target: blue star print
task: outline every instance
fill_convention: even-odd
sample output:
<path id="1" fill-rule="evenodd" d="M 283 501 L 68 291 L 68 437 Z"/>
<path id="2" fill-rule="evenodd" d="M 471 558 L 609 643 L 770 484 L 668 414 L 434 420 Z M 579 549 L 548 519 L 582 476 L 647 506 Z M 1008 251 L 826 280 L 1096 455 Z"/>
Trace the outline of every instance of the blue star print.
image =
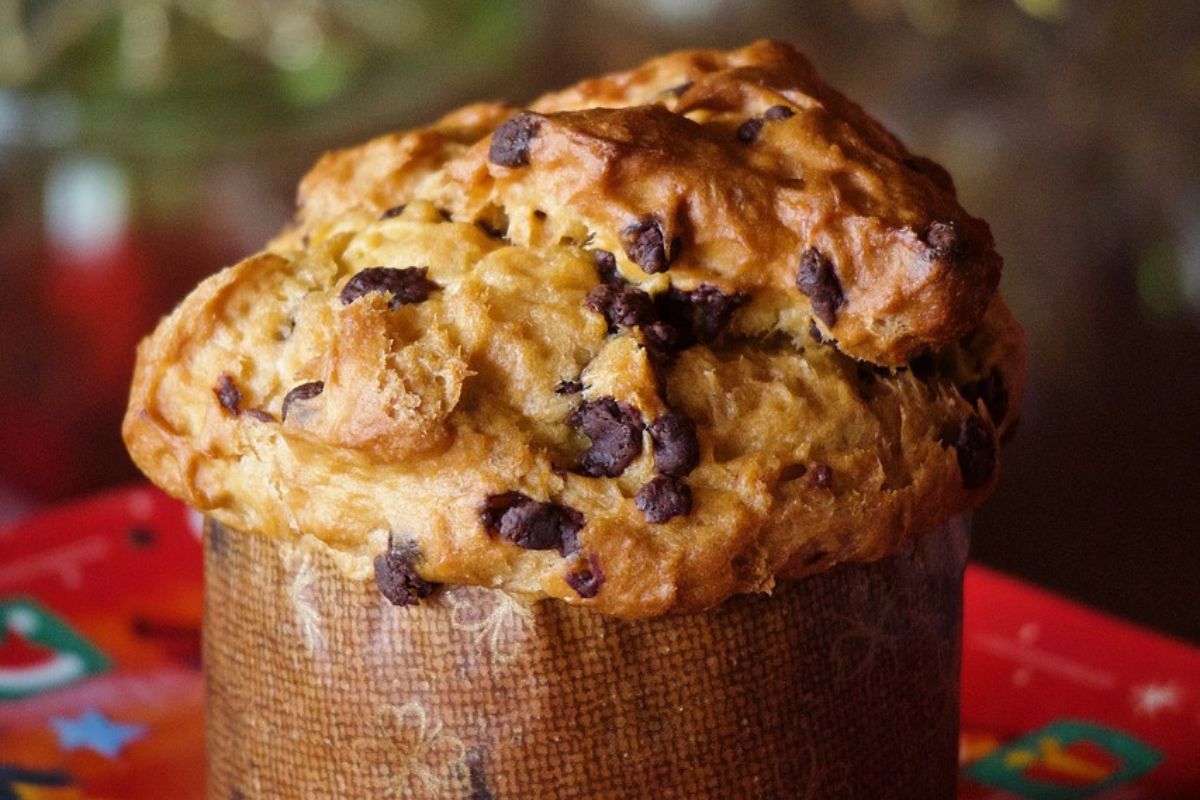
<path id="1" fill-rule="evenodd" d="M 60 747 L 67 751 L 88 748 L 110 759 L 115 759 L 126 745 L 141 738 L 146 730 L 146 726 L 120 724 L 109 719 L 104 714 L 93 709 L 88 711 L 76 719 L 52 719 L 51 723 L 57 733 Z"/>

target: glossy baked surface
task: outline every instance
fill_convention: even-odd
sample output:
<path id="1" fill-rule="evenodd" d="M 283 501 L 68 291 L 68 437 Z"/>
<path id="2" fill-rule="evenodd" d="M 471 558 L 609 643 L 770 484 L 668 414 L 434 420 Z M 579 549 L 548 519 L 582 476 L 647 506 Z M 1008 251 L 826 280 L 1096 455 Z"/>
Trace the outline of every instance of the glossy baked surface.
<path id="1" fill-rule="evenodd" d="M 875 559 L 983 500 L 995 480 L 996 438 L 1016 419 L 1025 375 L 1021 330 L 995 293 L 1000 267 L 986 225 L 963 212 L 944 170 L 912 155 L 862 111 L 821 83 L 803 58 L 782 44 L 760 43 L 738 51 L 679 53 L 542 98 L 525 112 L 499 105 L 471 105 L 424 129 L 391 135 L 324 157 L 302 183 L 296 224 L 263 252 L 204 281 L 142 346 L 124 432 L 135 460 L 155 482 L 230 526 L 282 537 L 313 534 L 345 554 L 347 569 L 361 569 L 392 544 L 388 590 L 407 603 L 427 581 L 492 586 L 529 598 L 556 597 L 630 617 L 707 608 L 738 592 L 769 590 L 776 577 L 805 575 L 842 561 Z"/>

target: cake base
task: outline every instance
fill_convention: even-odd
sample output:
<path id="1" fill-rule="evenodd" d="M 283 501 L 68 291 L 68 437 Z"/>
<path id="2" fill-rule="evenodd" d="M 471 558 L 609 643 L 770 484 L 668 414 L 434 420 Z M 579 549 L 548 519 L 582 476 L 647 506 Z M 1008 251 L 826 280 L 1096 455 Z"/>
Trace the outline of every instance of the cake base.
<path id="1" fill-rule="evenodd" d="M 470 587 L 449 587 L 415 607 L 396 608 L 379 595 L 371 579 L 347 579 L 318 543 L 285 543 L 209 524 L 205 538 L 206 594 L 204 653 L 208 690 L 209 798 L 228 800 L 279 798 L 462 798 L 466 800 L 657 799 L 950 798 L 955 797 L 962 586 L 969 522 L 961 517 L 922 539 L 912 550 L 873 564 L 847 564 L 800 581 L 780 582 L 772 595 L 738 596 L 708 613 L 633 621 L 613 619 L 555 601 L 524 606 L 500 592 Z"/>

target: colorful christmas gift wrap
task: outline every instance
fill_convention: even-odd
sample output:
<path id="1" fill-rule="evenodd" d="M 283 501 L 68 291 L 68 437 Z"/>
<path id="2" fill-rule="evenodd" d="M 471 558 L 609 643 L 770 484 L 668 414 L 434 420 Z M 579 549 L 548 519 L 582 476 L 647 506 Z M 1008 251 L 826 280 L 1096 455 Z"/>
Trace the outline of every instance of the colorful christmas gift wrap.
<path id="1" fill-rule="evenodd" d="M 983 568 L 973 566 L 968 572 L 964 630 L 960 797 L 1049 800 L 1163 798 L 1200 799 L 1200 652 L 1190 646 L 1113 619 Z"/>
<path id="2" fill-rule="evenodd" d="M 70 797 L 103 800 L 189 800 L 206 797 L 203 739 L 203 684 L 199 667 L 202 588 L 200 518 L 152 489 L 136 487 L 29 519 L 0 532 L 0 800 L 62 800 Z M 1114 800 L 1200 799 L 1200 650 L 1099 614 L 987 570 L 971 566 L 966 577 L 960 749 L 960 798 L 1094 798 Z M 400 714 L 404 722 L 415 719 L 412 710 Z"/>
<path id="3" fill-rule="evenodd" d="M 149 488 L 137 488 L 36 517 L 0 533 L 0 800 L 195 798 L 204 797 L 203 683 L 199 667 L 202 594 L 199 534 L 184 507 Z"/>

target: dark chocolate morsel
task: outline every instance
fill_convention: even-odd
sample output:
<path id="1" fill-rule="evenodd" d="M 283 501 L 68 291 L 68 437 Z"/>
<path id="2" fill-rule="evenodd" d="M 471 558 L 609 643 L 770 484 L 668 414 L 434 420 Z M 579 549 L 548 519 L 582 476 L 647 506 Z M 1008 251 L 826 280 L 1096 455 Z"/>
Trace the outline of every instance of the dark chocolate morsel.
<path id="1" fill-rule="evenodd" d="M 956 450 L 957 459 L 965 488 L 969 490 L 977 489 L 987 484 L 995 471 L 996 461 L 996 443 L 990 430 L 978 416 L 972 414 L 963 419 L 957 431 L 953 444 Z"/>
<path id="2" fill-rule="evenodd" d="M 487 531 L 525 549 L 541 550 L 558 549 L 566 555 L 578 549 L 578 533 L 584 524 L 584 518 L 578 511 L 562 505 L 536 501 L 519 492 L 509 492 L 488 497 L 481 512 L 481 519 Z"/>
<path id="3" fill-rule="evenodd" d="M 626 227 L 621 233 L 621 239 L 630 260 L 637 264 L 647 273 L 659 273 L 667 270 L 674 258 L 676 248 L 667 244 L 664 231 L 660 222 L 655 217 L 645 217 Z"/>
<path id="4" fill-rule="evenodd" d="M 489 149 L 488 158 L 492 163 L 500 166 L 512 168 L 529 165 L 529 150 L 532 141 L 539 131 L 543 120 L 542 116 L 527 112 L 521 112 L 504 123 L 493 133 Z"/>
<path id="5" fill-rule="evenodd" d="M 583 385 L 580 381 L 566 380 L 561 380 L 556 386 L 554 390 L 555 394 L 564 395 L 577 394 L 583 390 Z"/>
<path id="6" fill-rule="evenodd" d="M 618 477 L 642 451 L 642 433 L 644 425 L 640 412 L 633 406 L 620 402 L 611 397 L 603 397 L 595 400 L 584 401 L 569 416 L 567 423 L 591 439 L 591 446 L 581 455 L 579 467 L 581 472 L 592 477 Z"/>
<path id="7" fill-rule="evenodd" d="M 975 407 L 981 399 L 988 411 L 994 425 L 999 425 L 1006 417 L 1009 406 L 1009 401 L 1007 389 L 1003 376 L 998 368 L 994 368 L 985 376 L 960 388 L 960 393 L 967 402 Z"/>
<path id="8" fill-rule="evenodd" d="M 595 597 L 604 583 L 604 575 L 595 556 L 589 556 L 587 566 L 575 570 L 566 574 L 565 579 L 569 586 L 573 588 L 581 598 L 587 599 Z"/>
<path id="9" fill-rule="evenodd" d="M 833 471 L 828 465 L 822 464 L 815 464 L 809 474 L 809 482 L 811 486 L 826 490 L 831 490 L 833 485 Z"/>
<path id="10" fill-rule="evenodd" d="M 728 322 L 736 310 L 747 303 L 751 297 L 744 293 L 726 294 L 713 284 L 703 283 L 687 293 L 687 300 L 692 309 L 693 332 L 700 341 L 712 340 Z"/>
<path id="11" fill-rule="evenodd" d="M 594 260 L 597 272 L 599 275 L 601 282 L 606 284 L 617 283 L 621 281 L 618 271 L 616 259 L 613 253 L 609 251 L 601 249 L 593 249 L 590 252 Z"/>
<path id="12" fill-rule="evenodd" d="M 387 209 L 382 214 L 380 218 L 382 220 L 391 219 L 400 216 L 406 209 L 406 204 L 401 204 Z"/>
<path id="13" fill-rule="evenodd" d="M 690 513 L 692 506 L 692 497 L 690 487 L 670 475 L 659 475 L 639 489 L 635 497 L 635 503 L 649 523 L 660 524 L 678 516 L 685 516 Z"/>
<path id="14" fill-rule="evenodd" d="M 267 423 L 276 422 L 276 418 L 270 413 L 262 409 L 256 408 L 249 408 L 244 411 L 245 414 L 250 417 L 261 422 Z"/>
<path id="15" fill-rule="evenodd" d="M 750 144 L 756 141 L 764 125 L 763 119 L 757 117 L 753 117 L 744 121 L 737 129 L 736 134 L 739 141 L 746 144 Z"/>
<path id="16" fill-rule="evenodd" d="M 487 496 L 479 512 L 479 516 L 481 523 L 488 534 L 494 536 L 499 534 L 500 521 L 504 513 L 514 505 L 524 502 L 533 502 L 528 496 L 516 491 L 511 491 L 499 494 Z"/>
<path id="17" fill-rule="evenodd" d="M 297 385 L 284 396 L 281 411 L 281 418 L 285 422 L 293 403 L 300 402 L 312 399 L 320 395 L 324 389 L 324 381 L 312 381 Z"/>
<path id="18" fill-rule="evenodd" d="M 768 121 L 778 121 L 792 117 L 796 113 L 793 109 L 785 105 L 775 105 L 768 108 L 763 114 L 763 118 Z"/>
<path id="19" fill-rule="evenodd" d="M 218 378 L 214 391 L 221 406 L 227 411 L 236 417 L 240 412 L 240 405 L 242 401 L 242 395 L 229 373 L 222 373 Z"/>
<path id="20" fill-rule="evenodd" d="M 413 564 L 418 558 L 417 544 L 410 542 L 398 545 L 389 537 L 389 545 L 388 550 L 374 558 L 374 566 L 376 585 L 381 594 L 396 606 L 406 606 L 418 604 L 420 600 L 430 595 L 438 585 L 420 577 Z"/>
<path id="21" fill-rule="evenodd" d="M 427 279 L 427 267 L 392 268 L 388 267 L 373 267 L 362 270 L 351 278 L 340 292 L 339 299 L 343 305 L 348 305 L 359 298 L 369 293 L 378 292 L 390 294 L 389 309 L 395 309 L 403 305 L 420 303 L 426 300 L 430 292 L 440 288 L 437 284 Z"/>
<path id="22" fill-rule="evenodd" d="M 734 312 L 749 301 L 749 295 L 742 293 L 727 294 L 714 284 L 702 283 L 695 290 L 685 291 L 673 287 L 655 296 L 655 304 L 659 317 L 678 333 L 675 349 L 685 349 L 697 341 L 707 342 L 715 338 L 730 320 Z"/>
<path id="23" fill-rule="evenodd" d="M 558 548 L 562 544 L 561 514 L 552 504 L 533 502 L 515 504 L 501 516 L 499 529 L 501 537 L 525 549 L 541 550 Z"/>
<path id="24" fill-rule="evenodd" d="M 663 354 L 673 353 L 686 347 L 687 340 L 674 325 L 661 321 L 657 321 L 643 328 L 643 333 L 647 345 L 654 350 Z"/>
<path id="25" fill-rule="evenodd" d="M 810 298 L 814 314 L 831 329 L 836 322 L 838 310 L 846 303 L 841 285 L 831 261 L 820 253 L 816 248 L 809 247 L 802 254 L 796 280 L 797 289 Z"/>
<path id="26" fill-rule="evenodd" d="M 938 259 L 952 262 L 960 258 L 964 254 L 966 247 L 964 242 L 955 225 L 950 222 L 934 222 L 926 230 L 921 238 L 929 248 L 931 255 Z"/>
<path id="27" fill-rule="evenodd" d="M 700 450 L 694 422 L 680 411 L 671 411 L 654 420 L 648 427 L 654 446 L 654 463 L 657 472 L 678 477 L 686 476 L 698 465 L 700 458 Z"/>
<path id="28" fill-rule="evenodd" d="M 602 283 L 593 289 L 585 299 L 585 306 L 602 314 L 611 327 L 623 326 L 630 327 L 651 324 L 657 317 L 652 299 L 647 293 L 633 286 L 611 283 Z"/>

